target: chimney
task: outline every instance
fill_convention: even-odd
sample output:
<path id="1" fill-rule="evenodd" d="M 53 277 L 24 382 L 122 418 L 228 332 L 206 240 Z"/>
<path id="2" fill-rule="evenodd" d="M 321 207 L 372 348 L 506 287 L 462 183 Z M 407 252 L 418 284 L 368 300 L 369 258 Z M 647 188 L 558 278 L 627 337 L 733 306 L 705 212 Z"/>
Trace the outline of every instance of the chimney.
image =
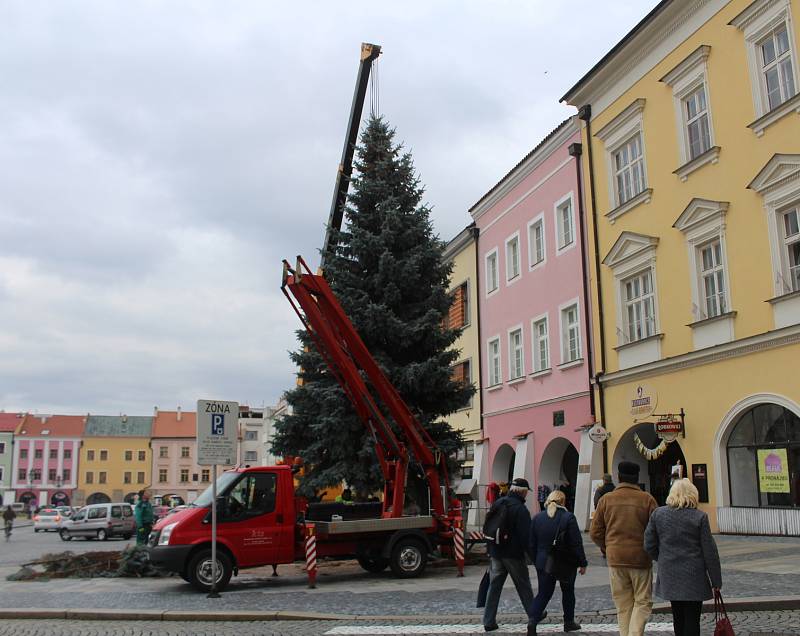
<path id="1" fill-rule="evenodd" d="M 158 415 L 158 406 L 155 406 L 154 409 L 154 417 L 157 417 Z"/>
<path id="2" fill-rule="evenodd" d="M 177 407 L 176 415 L 176 419 L 177 421 L 181 421 L 181 417 L 182 415 L 180 406 Z"/>

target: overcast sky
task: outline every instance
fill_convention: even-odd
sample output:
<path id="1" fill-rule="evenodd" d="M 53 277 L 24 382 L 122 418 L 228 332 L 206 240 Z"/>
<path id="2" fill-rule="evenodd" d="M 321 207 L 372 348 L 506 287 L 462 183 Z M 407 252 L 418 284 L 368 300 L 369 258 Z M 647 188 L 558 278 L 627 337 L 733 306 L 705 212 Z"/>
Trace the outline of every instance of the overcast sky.
<path id="1" fill-rule="evenodd" d="M 303 254 L 316 266 L 346 126 L 362 40 L 383 45 L 379 66 L 380 109 L 414 157 L 439 236 L 446 241 L 471 222 L 467 209 L 573 110 L 557 102 L 561 95 L 655 5 L 655 0 L 579 0 L 336 2 L 119 2 L 7 0 L 0 2 L 0 409 L 45 413 L 148 414 L 153 407 L 194 409 L 197 398 L 231 399 L 257 406 L 273 404 L 295 379 L 286 351 L 294 348 L 298 320 L 279 291 L 281 259 Z"/>

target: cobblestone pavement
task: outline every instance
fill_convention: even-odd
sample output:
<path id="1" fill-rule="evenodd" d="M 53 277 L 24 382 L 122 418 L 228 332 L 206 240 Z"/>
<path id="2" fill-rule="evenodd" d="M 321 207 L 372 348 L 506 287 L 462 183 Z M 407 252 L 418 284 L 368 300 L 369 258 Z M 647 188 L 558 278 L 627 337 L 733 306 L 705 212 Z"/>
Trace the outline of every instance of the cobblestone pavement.
<path id="1" fill-rule="evenodd" d="M 484 634 L 479 624 L 471 616 L 460 620 L 437 621 L 424 618 L 399 622 L 381 621 L 323 621 L 209 622 L 149 621 L 75 621 L 7 620 L 0 623 L 0 636 L 93 636 L 97 635 L 122 636 L 214 636 L 220 634 L 242 636 L 292 635 L 327 636 L 354 634 Z M 772 612 L 749 612 L 731 613 L 731 617 L 737 636 L 764 634 L 800 634 L 800 611 L 776 611 Z M 585 629 L 575 634 L 616 634 L 612 617 L 578 616 Z M 521 621 L 501 623 L 501 629 L 493 633 L 498 635 L 524 633 L 525 627 Z M 670 624 L 652 622 L 647 632 L 654 636 L 672 632 Z M 713 614 L 703 614 L 702 631 L 703 636 L 713 634 Z M 541 625 L 540 633 L 559 633 L 561 626 L 553 623 Z M 654 617 L 654 621 L 667 620 L 662 616 Z"/>

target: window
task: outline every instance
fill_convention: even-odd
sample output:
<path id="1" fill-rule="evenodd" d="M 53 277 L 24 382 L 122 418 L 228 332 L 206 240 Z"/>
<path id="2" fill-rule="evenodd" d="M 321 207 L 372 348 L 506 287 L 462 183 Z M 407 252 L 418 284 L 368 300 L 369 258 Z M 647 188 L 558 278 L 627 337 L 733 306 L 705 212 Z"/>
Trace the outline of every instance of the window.
<path id="1" fill-rule="evenodd" d="M 652 280 L 652 273 L 650 269 L 622 281 L 624 308 L 624 314 L 626 338 L 628 342 L 634 342 L 655 335 L 656 331 L 655 321 L 654 294 Z"/>
<path id="2" fill-rule="evenodd" d="M 103 484 L 107 483 L 107 473 L 104 471 L 100 471 L 98 477 L 98 482 L 99 484 Z"/>
<path id="3" fill-rule="evenodd" d="M 43 457 L 43 450 L 38 448 L 34 450 L 34 459 L 42 459 Z"/>
<path id="4" fill-rule="evenodd" d="M 131 484 L 132 482 L 132 473 L 128 471 L 125 471 L 123 475 L 123 480 L 124 484 Z"/>
<path id="5" fill-rule="evenodd" d="M 502 382 L 501 367 L 500 340 L 498 336 L 488 342 L 489 379 L 488 384 L 490 386 L 494 386 L 498 385 Z"/>
<path id="6" fill-rule="evenodd" d="M 257 455 L 257 451 L 245 451 L 245 461 L 247 461 L 252 462 L 257 461 L 258 457 Z"/>
<path id="7" fill-rule="evenodd" d="M 786 23 L 784 23 L 759 42 L 758 46 L 761 68 L 761 79 L 769 110 L 773 109 L 795 95 L 794 75 L 792 65 L 792 59 L 788 32 Z"/>
<path id="8" fill-rule="evenodd" d="M 55 482 L 57 478 L 57 470 L 55 469 L 49 469 L 48 472 L 48 481 L 51 482 Z"/>
<path id="9" fill-rule="evenodd" d="M 711 136 L 705 86 L 704 83 L 683 99 L 683 105 L 687 139 L 688 139 L 689 159 L 694 159 L 711 149 Z"/>
<path id="10" fill-rule="evenodd" d="M 461 468 L 461 478 L 464 479 L 472 479 L 473 477 L 474 471 L 474 467 L 472 466 L 466 466 Z"/>
<path id="11" fill-rule="evenodd" d="M 18 469 L 18 481 L 23 481 L 23 482 L 27 480 L 27 470 L 25 469 Z"/>
<path id="12" fill-rule="evenodd" d="M 94 461 L 95 457 L 95 451 L 93 450 L 87 450 L 87 461 Z"/>
<path id="13" fill-rule="evenodd" d="M 167 469 L 159 469 L 159 483 L 166 483 L 168 480 L 168 473 Z"/>
<path id="14" fill-rule="evenodd" d="M 122 507 L 117 505 L 111 507 L 111 517 L 114 518 L 121 519 L 122 517 Z"/>
<path id="15" fill-rule="evenodd" d="M 180 469 L 180 481 L 181 483 L 185 483 L 189 481 L 189 469 Z"/>
<path id="16" fill-rule="evenodd" d="M 508 341 L 509 349 L 509 380 L 512 381 L 520 378 L 524 376 L 524 366 L 523 343 L 522 328 L 517 328 L 509 332 L 509 337 Z"/>
<path id="17" fill-rule="evenodd" d="M 159 448 L 159 458 L 168 458 L 168 447 L 162 446 L 160 447 Z"/>
<path id="18" fill-rule="evenodd" d="M 6 446 L 5 442 L 0 442 L 0 454 L 5 454 L 5 446 Z"/>
<path id="19" fill-rule="evenodd" d="M 28 449 L 26 448 L 21 448 L 19 452 L 20 454 L 20 459 L 27 459 L 28 457 Z"/>
<path id="20" fill-rule="evenodd" d="M 472 384 L 471 375 L 470 360 L 467 360 L 454 365 L 453 364 L 451 376 L 452 380 L 462 386 L 469 386 Z"/>
<path id="21" fill-rule="evenodd" d="M 511 281 L 515 279 L 519 276 L 520 272 L 519 233 L 517 233 L 506 240 L 506 280 Z"/>
<path id="22" fill-rule="evenodd" d="M 133 451 L 131 450 L 128 450 L 124 451 L 124 460 L 127 461 L 132 461 L 133 459 Z"/>
<path id="23" fill-rule="evenodd" d="M 72 451 L 71 449 L 64 449 L 63 454 L 63 458 L 66 459 L 71 459 Z"/>
<path id="24" fill-rule="evenodd" d="M 106 450 L 100 450 L 100 461 L 107 461 L 108 459 L 108 451 Z"/>
<path id="25" fill-rule="evenodd" d="M 202 469 L 201 474 L 201 481 L 205 483 L 211 482 L 210 481 L 210 470 L 208 469 Z"/>
<path id="26" fill-rule="evenodd" d="M 699 248 L 701 290 L 704 296 L 706 316 L 710 318 L 720 315 L 728 311 L 725 295 L 725 279 L 720 241 L 715 240 Z"/>
<path id="27" fill-rule="evenodd" d="M 244 440 L 247 441 L 257 441 L 258 439 L 258 432 L 256 431 L 247 430 L 246 432 L 245 430 Z"/>
<path id="28" fill-rule="evenodd" d="M 189 450 L 190 451 L 189 447 L 183 446 L 185 447 L 181 447 L 181 458 L 189 458 L 190 456 Z"/>
<path id="29" fill-rule="evenodd" d="M 644 162 L 642 149 L 641 132 L 637 133 L 622 144 L 620 148 L 613 153 L 613 163 L 615 182 L 616 201 L 617 205 L 621 205 L 645 190 Z"/>
<path id="30" fill-rule="evenodd" d="M 63 469 L 62 472 L 62 481 L 65 482 L 69 482 L 69 481 L 71 477 L 71 470 L 69 469 Z"/>
<path id="31" fill-rule="evenodd" d="M 58 449 L 50 449 L 49 452 L 49 458 L 52 459 L 57 459 L 58 455 Z"/>
<path id="32" fill-rule="evenodd" d="M 145 472 L 141 471 L 140 471 L 138 472 L 137 473 L 137 484 L 144 484 L 145 480 Z"/>
<path id="33" fill-rule="evenodd" d="M 108 510 L 105 506 L 96 506 L 88 509 L 87 519 L 103 519 L 107 518 L 107 514 Z"/>
<path id="34" fill-rule="evenodd" d="M 546 254 L 544 223 L 544 218 L 542 214 L 538 218 L 528 224 L 528 239 L 529 267 L 531 269 L 544 262 Z"/>
<path id="35" fill-rule="evenodd" d="M 276 473 L 252 473 L 244 476 L 236 483 L 228 494 L 225 509 L 225 517 L 227 521 L 237 521 L 274 511 L 276 502 L 277 478 Z"/>
<path id="36" fill-rule="evenodd" d="M 570 197 L 556 205 L 556 216 L 558 236 L 558 249 L 562 250 L 574 243 L 574 223 L 571 194 Z"/>
<path id="37" fill-rule="evenodd" d="M 122 511 L 123 515 L 124 518 L 128 518 L 134 516 L 133 510 L 132 506 L 128 505 L 122 507 Z"/>
<path id="38" fill-rule="evenodd" d="M 88 484 L 93 484 L 94 480 L 94 476 L 93 472 L 86 472 L 85 477 L 85 483 Z"/>
<path id="39" fill-rule="evenodd" d="M 548 327 L 547 317 L 545 316 L 533 322 L 532 332 L 534 372 L 539 372 L 544 371 L 550 368 L 549 350 Z"/>
<path id="40" fill-rule="evenodd" d="M 783 231 L 784 259 L 784 268 L 786 273 L 785 282 L 790 291 L 800 291 L 800 208 L 795 208 L 788 211 L 781 213 L 781 226 Z"/>
<path id="41" fill-rule="evenodd" d="M 146 451 L 144 450 L 139 450 L 138 453 L 138 461 L 143 462 L 141 461 L 146 461 Z"/>
<path id="42" fill-rule="evenodd" d="M 464 282 L 450 293 L 451 303 L 447 315 L 443 321 L 443 329 L 456 329 L 466 327 L 469 323 L 469 302 L 468 283 Z"/>
<path id="43" fill-rule="evenodd" d="M 487 294 L 491 293 L 497 290 L 499 286 L 498 277 L 497 249 L 496 248 L 486 256 L 486 284 Z"/>
<path id="44" fill-rule="evenodd" d="M 30 472 L 30 480 L 33 481 L 41 481 L 41 470 L 39 469 L 31 469 Z"/>
<path id="45" fill-rule="evenodd" d="M 578 305 L 576 303 L 561 310 L 562 348 L 562 364 L 573 362 L 581 358 L 581 353 L 579 315 Z"/>
<path id="46" fill-rule="evenodd" d="M 472 443 L 468 443 L 466 447 L 466 461 L 474 461 L 474 459 L 475 445 Z"/>

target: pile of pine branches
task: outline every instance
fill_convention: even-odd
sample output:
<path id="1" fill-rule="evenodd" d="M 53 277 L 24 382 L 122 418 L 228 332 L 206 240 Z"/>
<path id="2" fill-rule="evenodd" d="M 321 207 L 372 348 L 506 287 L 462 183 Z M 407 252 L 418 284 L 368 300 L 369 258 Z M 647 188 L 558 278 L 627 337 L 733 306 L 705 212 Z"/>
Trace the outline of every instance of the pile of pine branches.
<path id="1" fill-rule="evenodd" d="M 19 571 L 6 577 L 11 581 L 44 580 L 55 578 L 133 577 L 154 577 L 168 575 L 151 564 L 146 547 L 140 546 L 131 546 L 122 551 L 89 552 L 78 554 L 68 551 L 60 553 L 45 554 L 35 561 L 23 564 Z"/>

